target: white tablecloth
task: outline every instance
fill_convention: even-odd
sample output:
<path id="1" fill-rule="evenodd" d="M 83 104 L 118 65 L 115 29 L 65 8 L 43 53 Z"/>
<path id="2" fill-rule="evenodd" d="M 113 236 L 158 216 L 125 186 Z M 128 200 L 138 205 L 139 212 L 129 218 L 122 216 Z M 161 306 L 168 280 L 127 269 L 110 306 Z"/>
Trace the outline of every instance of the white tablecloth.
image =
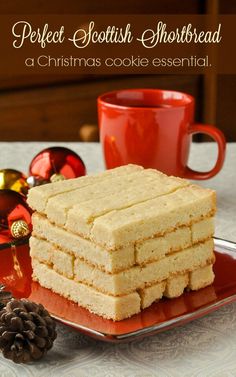
<path id="1" fill-rule="evenodd" d="M 188 324 L 148 338 L 127 344 L 114 345 L 96 341 L 62 325 L 58 325 L 58 337 L 53 348 L 43 360 L 29 365 L 16 365 L 0 356 L 0 377 L 84 377 L 88 376 L 147 377 L 155 376 L 162 377 L 231 377 L 236 376 L 236 303 L 227 306 L 205 317 Z M 216 190 L 218 198 L 218 211 L 216 223 L 216 236 L 236 241 L 236 142 L 227 145 L 227 156 L 223 170 L 215 177 L 210 180 L 200 182 L 203 186 L 207 186 Z M 95 143 L 0 143 L 0 168 L 14 168 L 27 172 L 28 166 L 33 156 L 42 149 L 48 146 L 59 145 L 68 147 L 80 154 L 86 165 L 89 173 L 98 171 L 104 168 L 100 144 Z M 212 143 L 192 144 L 190 163 L 191 168 L 206 170 L 212 166 L 216 153 L 216 146 Z"/>

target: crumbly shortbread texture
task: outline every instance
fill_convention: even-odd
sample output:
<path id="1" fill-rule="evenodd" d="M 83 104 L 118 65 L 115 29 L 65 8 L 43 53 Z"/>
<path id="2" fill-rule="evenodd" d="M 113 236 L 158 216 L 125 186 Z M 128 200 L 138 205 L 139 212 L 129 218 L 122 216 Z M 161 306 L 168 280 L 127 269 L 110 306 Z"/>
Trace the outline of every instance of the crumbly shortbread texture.
<path id="1" fill-rule="evenodd" d="M 94 313 L 109 319 L 120 320 L 130 317 L 163 297 L 172 298 L 180 296 L 185 289 L 197 290 L 213 283 L 214 277 L 212 267 L 215 261 L 213 237 L 214 231 L 214 216 L 216 209 L 216 197 L 214 191 L 190 184 L 187 180 L 175 177 L 170 177 L 153 169 L 147 169 L 134 165 L 128 165 L 97 174 L 36 187 L 29 191 L 28 202 L 35 212 L 32 217 L 33 230 L 30 242 L 30 251 L 33 269 L 33 278 L 43 286 L 77 303 Z"/>
<path id="2" fill-rule="evenodd" d="M 200 242 L 207 240 L 213 236 L 213 218 L 211 217 L 203 220 L 193 225 L 180 227 L 173 231 L 161 236 L 152 238 L 111 251 L 99 246 L 92 242 L 64 229 L 51 224 L 46 217 L 36 213 L 32 215 L 33 235 L 31 239 L 31 249 L 33 246 L 34 238 L 38 240 L 38 245 L 37 249 L 42 250 L 40 253 L 43 257 L 47 257 L 45 252 L 43 256 L 43 246 L 39 248 L 39 243 L 40 239 L 44 240 L 44 246 L 46 239 L 51 245 L 51 249 L 54 248 L 54 253 L 57 255 L 62 251 L 72 254 L 76 258 L 81 259 L 107 272 L 114 273 L 127 269 L 135 265 L 142 265 L 162 259 L 165 256 L 174 252 L 182 250 Z"/>
<path id="3" fill-rule="evenodd" d="M 107 319 L 111 319 L 115 321 L 119 321 L 125 318 L 128 318 L 138 313 L 160 299 L 164 296 L 173 298 L 182 295 L 185 288 L 190 288 L 189 282 L 191 278 L 192 273 L 178 276 L 174 278 L 174 284 L 172 284 L 172 280 L 164 281 L 143 289 L 138 292 L 134 292 L 123 296 L 113 296 L 105 294 L 85 284 L 77 282 L 58 273 L 50 267 L 44 264 L 39 262 L 35 259 L 32 263 L 33 269 L 33 279 L 39 282 L 42 286 L 51 290 L 56 293 L 77 303 L 91 312 L 99 315 Z M 209 285 L 214 281 L 214 274 L 212 270 L 212 264 L 202 269 L 197 269 L 194 273 L 196 278 L 199 274 L 202 287 Z M 199 289 L 202 288 L 198 283 Z"/>

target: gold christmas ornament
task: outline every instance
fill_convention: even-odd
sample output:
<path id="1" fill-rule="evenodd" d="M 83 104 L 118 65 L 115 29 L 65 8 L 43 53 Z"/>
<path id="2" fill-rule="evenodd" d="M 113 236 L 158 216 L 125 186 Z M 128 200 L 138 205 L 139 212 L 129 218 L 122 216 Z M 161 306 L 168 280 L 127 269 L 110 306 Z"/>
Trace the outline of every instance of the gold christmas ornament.
<path id="1" fill-rule="evenodd" d="M 52 182 L 56 182 L 65 180 L 66 179 L 65 176 L 59 173 L 60 174 L 54 174 L 50 177 L 50 181 Z"/>
<path id="2" fill-rule="evenodd" d="M 30 231 L 28 224 L 23 220 L 15 220 L 11 225 L 11 229 L 10 227 L 11 234 L 14 238 L 19 239 L 25 237 L 29 235 Z"/>
<path id="3" fill-rule="evenodd" d="M 27 178 L 24 174 L 19 171 L 12 169 L 1 169 L 0 172 L 0 189 L 9 189 L 25 195 L 27 194 L 29 187 L 28 183 L 27 182 Z"/>

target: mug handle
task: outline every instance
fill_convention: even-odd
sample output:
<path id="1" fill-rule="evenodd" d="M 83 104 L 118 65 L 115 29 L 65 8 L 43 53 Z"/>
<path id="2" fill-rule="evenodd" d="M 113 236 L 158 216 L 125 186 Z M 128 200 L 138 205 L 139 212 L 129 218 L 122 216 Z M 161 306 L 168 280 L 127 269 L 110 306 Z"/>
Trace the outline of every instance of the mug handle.
<path id="1" fill-rule="evenodd" d="M 208 179 L 216 175 L 221 169 L 223 165 L 225 157 L 226 143 L 225 137 L 223 133 L 217 128 L 211 125 L 199 124 L 193 124 L 190 128 L 189 133 L 193 135 L 194 134 L 201 133 L 209 135 L 211 137 L 217 142 L 218 146 L 218 155 L 217 160 L 214 167 L 209 171 L 207 172 L 201 172 L 195 171 L 188 167 L 186 167 L 185 176 L 187 178 L 197 180 L 201 180 Z"/>

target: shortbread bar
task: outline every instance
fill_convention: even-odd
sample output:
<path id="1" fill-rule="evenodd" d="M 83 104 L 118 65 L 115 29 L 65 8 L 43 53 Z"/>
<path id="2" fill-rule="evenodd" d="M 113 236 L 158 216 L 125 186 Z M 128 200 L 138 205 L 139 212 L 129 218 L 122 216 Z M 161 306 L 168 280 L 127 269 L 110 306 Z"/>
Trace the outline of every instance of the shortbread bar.
<path id="1" fill-rule="evenodd" d="M 168 176 L 153 169 L 147 169 L 134 165 L 128 165 L 97 174 L 31 188 L 28 198 L 28 202 L 35 212 L 32 217 L 33 229 L 30 245 L 33 270 L 33 278 L 43 286 L 76 302 L 90 311 L 109 319 L 122 320 L 139 312 L 164 296 L 168 298 L 179 297 L 185 289 L 196 290 L 211 284 L 215 278 L 212 268 L 215 260 L 213 239 L 214 229 L 214 216 L 216 209 L 216 199 L 214 191 L 190 184 L 187 180 Z"/>

